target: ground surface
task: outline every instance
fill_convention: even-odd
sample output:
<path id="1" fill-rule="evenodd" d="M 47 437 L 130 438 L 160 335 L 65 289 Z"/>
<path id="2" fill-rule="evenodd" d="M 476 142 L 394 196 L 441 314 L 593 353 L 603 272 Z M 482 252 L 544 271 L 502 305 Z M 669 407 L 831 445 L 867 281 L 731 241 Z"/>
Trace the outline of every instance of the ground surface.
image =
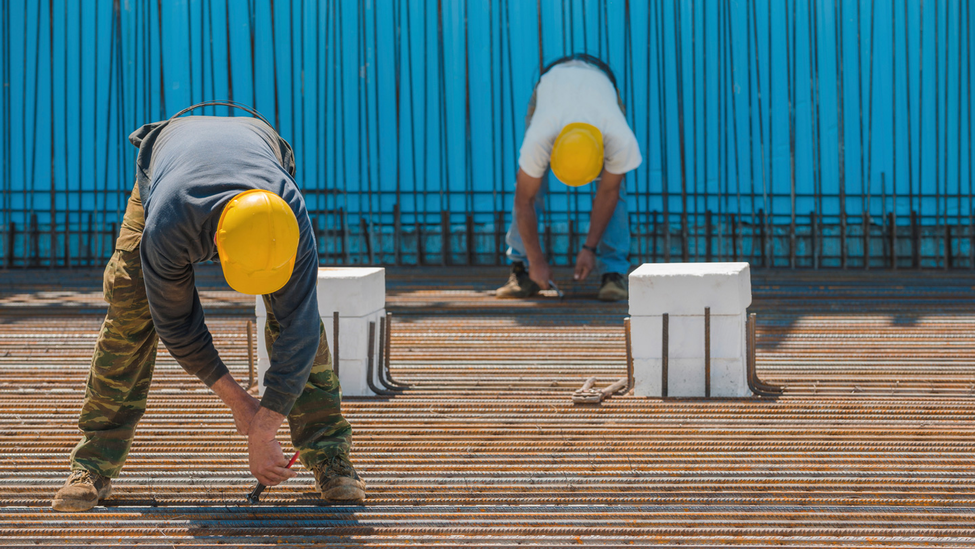
<path id="1" fill-rule="evenodd" d="M 161 350 L 148 410 L 114 496 L 89 513 L 66 515 L 51 512 L 48 502 L 67 475 L 67 454 L 78 439 L 76 420 L 93 343 L 104 312 L 100 271 L 0 271 L 0 545 L 278 546 L 511 545 L 859 546 L 938 546 L 975 544 L 975 312 L 973 278 L 969 273 L 758 272 L 752 275 L 759 330 L 758 372 L 767 381 L 787 386 L 780 399 L 701 400 L 615 397 L 599 406 L 572 406 L 569 395 L 591 374 L 604 386 L 624 373 L 623 306 L 594 301 L 595 286 L 569 288 L 565 304 L 550 296 L 524 302 L 494 300 L 490 293 L 506 278 L 502 268 L 479 269 L 392 269 L 388 276 L 388 306 L 393 313 L 392 374 L 415 387 L 394 398 L 346 400 L 345 410 L 356 431 L 353 459 L 369 486 L 366 506 L 324 506 L 315 497 L 310 473 L 267 491 L 260 507 L 241 505 L 254 482 L 247 473 L 245 442 L 216 398 Z M 216 344 L 238 378 L 247 380 L 246 325 L 253 301 L 227 290 L 216 271 L 204 270 L 199 282 Z"/>

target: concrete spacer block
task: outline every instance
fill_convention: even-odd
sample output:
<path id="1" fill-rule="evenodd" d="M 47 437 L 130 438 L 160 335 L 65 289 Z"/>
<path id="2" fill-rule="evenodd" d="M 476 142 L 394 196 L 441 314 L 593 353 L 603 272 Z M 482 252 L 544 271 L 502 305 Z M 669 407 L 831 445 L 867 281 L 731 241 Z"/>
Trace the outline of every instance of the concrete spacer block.
<path id="1" fill-rule="evenodd" d="M 379 388 L 383 387 L 378 380 L 379 370 L 380 327 L 380 319 L 385 316 L 385 308 L 368 315 L 359 317 L 340 318 L 340 337 L 339 378 L 344 396 L 374 396 L 375 394 L 370 388 L 367 381 L 368 363 L 368 344 L 369 322 L 375 322 L 375 335 L 373 343 L 373 384 Z M 331 331 L 330 324 L 326 323 L 326 332 Z"/>
<path id="2" fill-rule="evenodd" d="M 631 316 L 652 316 L 667 313 L 671 315 L 703 315 L 704 307 L 710 307 L 712 315 L 739 315 L 751 304 L 751 292 L 749 264 L 743 262 L 725 263 L 683 263 L 643 264 L 629 275 L 629 312 Z"/>
<path id="3" fill-rule="evenodd" d="M 704 397 L 704 367 L 702 361 L 693 359 L 670 359 L 668 365 L 668 397 Z M 741 359 L 711 359 L 711 397 L 746 397 L 751 395 L 744 375 L 745 367 Z M 634 358 L 634 369 L 635 395 L 649 397 L 662 397 L 662 360 L 658 358 Z"/>
<path id="4" fill-rule="evenodd" d="M 376 322 L 373 377 L 377 387 L 381 387 L 378 382 L 379 336 L 379 322 L 385 315 L 385 272 L 383 268 L 320 268 L 317 288 L 319 311 L 330 350 L 335 350 L 333 312 L 338 311 L 340 315 L 339 375 L 343 394 L 347 396 L 374 396 L 366 379 L 368 360 L 368 338 L 369 322 Z M 264 333 L 266 322 L 266 310 L 262 296 L 255 296 L 258 356 L 258 383 L 262 396 L 264 391 L 263 378 L 270 366 L 269 356 Z"/>
<path id="5" fill-rule="evenodd" d="M 674 358 L 690 358 L 703 360 L 705 353 L 705 342 L 704 314 L 692 316 L 669 316 L 669 357 Z M 711 315 L 711 358 L 737 358 L 744 355 L 745 345 L 745 327 L 746 317 L 744 313 L 737 315 Z M 634 357 L 649 358 L 659 358 L 662 354 L 662 316 L 631 316 L 631 328 L 632 352 Z"/>
<path id="6" fill-rule="evenodd" d="M 349 268 L 323 267 L 319 269 L 317 291 L 320 317 L 330 319 L 335 311 L 339 311 L 341 316 L 358 317 L 367 315 L 385 307 L 385 268 Z M 256 315 L 261 318 L 266 313 L 262 296 L 256 296 Z"/>
<path id="7" fill-rule="evenodd" d="M 362 317 L 372 314 L 385 307 L 385 268 L 368 268 L 364 267 L 344 268 L 319 268 L 318 289 L 319 313 L 323 318 L 331 318 L 334 311 L 338 311 L 341 316 Z"/>
<path id="8" fill-rule="evenodd" d="M 370 389 L 366 380 L 368 368 L 368 336 L 369 322 L 376 322 L 376 329 L 373 353 L 374 359 L 373 376 L 374 384 L 378 387 L 382 387 L 378 380 L 379 371 L 378 367 L 380 338 L 379 329 L 380 319 L 385 316 L 385 308 L 362 317 L 340 317 L 339 335 L 340 339 L 339 374 L 343 395 L 348 396 L 372 396 L 376 394 Z M 270 362 L 264 338 L 264 327 L 266 323 L 266 316 L 260 316 L 257 323 L 260 340 L 258 356 L 258 369 L 257 376 L 260 395 L 264 394 L 264 376 L 270 367 Z M 325 336 L 334 359 L 334 320 L 330 317 L 321 319 L 325 326 Z"/>

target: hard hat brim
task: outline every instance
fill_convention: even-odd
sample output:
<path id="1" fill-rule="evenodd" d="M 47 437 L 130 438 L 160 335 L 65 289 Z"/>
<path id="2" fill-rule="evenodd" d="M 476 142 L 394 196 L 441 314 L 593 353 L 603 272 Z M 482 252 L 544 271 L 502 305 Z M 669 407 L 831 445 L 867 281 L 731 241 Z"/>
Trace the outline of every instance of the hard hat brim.
<path id="1" fill-rule="evenodd" d="M 273 293 L 284 287 L 291 278 L 295 262 L 294 256 L 288 263 L 271 271 L 249 272 L 232 263 L 222 263 L 223 273 L 228 284 L 235 290 L 241 293 L 251 295 L 264 295 Z"/>

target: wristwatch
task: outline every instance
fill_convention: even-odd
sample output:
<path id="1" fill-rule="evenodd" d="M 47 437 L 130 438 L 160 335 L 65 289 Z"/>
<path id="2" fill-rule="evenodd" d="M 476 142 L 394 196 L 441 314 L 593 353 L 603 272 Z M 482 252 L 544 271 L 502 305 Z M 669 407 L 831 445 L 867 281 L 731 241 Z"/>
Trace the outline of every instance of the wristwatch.
<path id="1" fill-rule="evenodd" d="M 587 250 L 596 255 L 596 248 L 588 246 L 589 245 L 583 244 L 581 245 L 582 249 Z"/>

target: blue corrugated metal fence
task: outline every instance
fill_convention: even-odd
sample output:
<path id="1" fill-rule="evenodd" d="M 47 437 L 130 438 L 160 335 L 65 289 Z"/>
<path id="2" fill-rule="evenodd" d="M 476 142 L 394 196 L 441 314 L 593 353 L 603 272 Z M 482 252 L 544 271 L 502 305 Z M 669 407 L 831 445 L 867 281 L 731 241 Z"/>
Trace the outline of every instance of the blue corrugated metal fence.
<path id="1" fill-rule="evenodd" d="M 767 266 L 973 267 L 971 131 L 971 6 L 968 0 L 535 0 L 53 0 L 30 2 L 0 0 L 0 157 L 2 189 L 0 255 L 4 266 L 100 264 L 109 253 L 133 178 L 135 151 L 124 138 L 132 129 L 205 99 L 227 98 L 257 107 L 295 147 L 299 179 L 319 231 L 323 263 L 494 264 L 501 261 L 526 106 L 541 65 L 566 53 L 585 51 L 605 59 L 615 72 L 646 162 L 627 177 L 635 261 L 744 259 Z M 568 263 L 585 234 L 593 189 L 569 190 L 553 180 L 542 238 L 555 263 Z"/>

